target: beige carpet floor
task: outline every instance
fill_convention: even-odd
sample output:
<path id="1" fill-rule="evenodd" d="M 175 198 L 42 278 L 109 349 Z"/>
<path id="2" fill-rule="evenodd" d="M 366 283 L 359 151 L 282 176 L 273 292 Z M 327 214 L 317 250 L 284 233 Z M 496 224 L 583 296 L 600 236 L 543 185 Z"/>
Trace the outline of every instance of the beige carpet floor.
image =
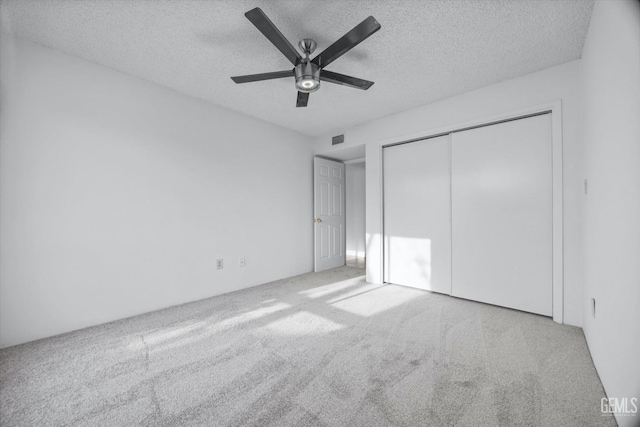
<path id="1" fill-rule="evenodd" d="M 600 399 L 605 396 L 587 349 L 582 329 L 557 324 L 544 317 L 399 286 L 366 284 L 361 269 L 345 267 L 330 271 L 305 275 L 1 350 L 0 355 L 0 409 L 2 426 L 465 426 L 615 426 L 614 418 L 600 414 Z"/>

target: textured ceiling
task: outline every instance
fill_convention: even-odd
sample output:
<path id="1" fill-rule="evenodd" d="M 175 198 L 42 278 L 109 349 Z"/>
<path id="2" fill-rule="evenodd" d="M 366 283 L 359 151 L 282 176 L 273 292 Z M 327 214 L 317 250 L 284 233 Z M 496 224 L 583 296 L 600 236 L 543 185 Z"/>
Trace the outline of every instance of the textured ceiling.
<path id="1" fill-rule="evenodd" d="M 593 5 L 593 0 L 529 1 L 525 0 L 453 1 L 425 1 L 357 0 L 325 1 L 309 0 L 279 1 L 103 0 L 6 0 L 1 3 L 2 22 L 5 29 L 23 38 L 112 68 L 243 113 L 313 136 L 329 133 L 338 133 L 351 126 L 579 58 Z M 243 15 L 256 6 L 260 7 L 295 47 L 300 39 L 310 37 L 318 42 L 317 54 L 368 16 L 374 15 L 382 29 L 329 66 L 327 70 L 375 81 L 371 89 L 363 91 L 324 82 L 318 92 L 311 94 L 308 108 L 295 108 L 296 92 L 292 78 L 236 85 L 229 76 L 290 69 L 292 65 Z"/>

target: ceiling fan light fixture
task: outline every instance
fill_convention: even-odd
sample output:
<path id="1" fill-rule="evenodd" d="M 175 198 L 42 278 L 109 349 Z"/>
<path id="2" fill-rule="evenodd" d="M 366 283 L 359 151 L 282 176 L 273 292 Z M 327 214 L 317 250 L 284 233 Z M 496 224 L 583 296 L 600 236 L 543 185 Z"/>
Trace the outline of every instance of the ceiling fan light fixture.
<path id="1" fill-rule="evenodd" d="M 355 27 L 312 59 L 308 58 L 315 50 L 318 44 L 312 39 L 308 38 L 300 40 L 298 45 L 304 56 L 287 40 L 274 24 L 260 8 L 257 7 L 245 13 L 246 17 L 288 60 L 295 68 L 289 70 L 230 77 L 236 83 L 244 83 L 284 78 L 294 75 L 297 92 L 296 107 L 304 107 L 308 105 L 309 94 L 316 91 L 320 88 L 320 72 L 324 73 L 322 79 L 330 83 L 363 90 L 369 89 L 374 83 L 366 80 L 325 70 L 327 66 L 366 39 L 382 27 L 372 15 L 368 17 Z"/>
<path id="2" fill-rule="evenodd" d="M 301 92 L 306 93 L 311 93 L 317 91 L 320 86 L 320 68 L 315 64 L 309 61 L 303 61 L 295 67 L 296 88 Z"/>

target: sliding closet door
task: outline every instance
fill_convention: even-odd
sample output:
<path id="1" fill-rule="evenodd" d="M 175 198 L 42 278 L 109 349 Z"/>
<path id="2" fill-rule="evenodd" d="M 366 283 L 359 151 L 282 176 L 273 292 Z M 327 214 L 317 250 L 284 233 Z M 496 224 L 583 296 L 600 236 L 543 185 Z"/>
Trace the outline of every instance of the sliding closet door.
<path id="1" fill-rule="evenodd" d="M 445 136 L 384 148 L 383 153 L 384 201 L 384 224 L 385 282 L 415 287 L 449 294 L 451 290 L 450 177 L 449 136 Z"/>
<path id="2" fill-rule="evenodd" d="M 550 113 L 452 134 L 452 295 L 548 316 L 552 316 L 552 135 Z"/>

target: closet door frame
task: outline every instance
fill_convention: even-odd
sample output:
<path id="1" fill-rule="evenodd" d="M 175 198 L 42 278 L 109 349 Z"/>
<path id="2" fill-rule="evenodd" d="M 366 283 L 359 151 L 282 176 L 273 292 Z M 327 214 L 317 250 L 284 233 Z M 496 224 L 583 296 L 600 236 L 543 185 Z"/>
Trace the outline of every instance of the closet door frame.
<path id="1" fill-rule="evenodd" d="M 423 139 L 446 135 L 450 133 L 499 123 L 545 113 L 551 113 L 552 131 L 552 254 L 553 258 L 552 271 L 552 306 L 553 320 L 558 323 L 563 323 L 564 317 L 563 248 L 563 185 L 562 148 L 562 122 L 561 99 L 553 102 L 523 109 L 487 117 L 454 125 L 407 135 L 379 142 L 373 146 L 367 146 L 367 164 L 378 164 L 380 172 L 377 177 L 377 187 L 380 197 L 370 201 L 376 204 L 376 209 L 367 209 L 367 230 L 368 235 L 379 237 L 368 241 L 367 258 L 368 262 L 367 271 L 367 281 L 375 283 L 384 283 L 384 225 L 384 178 L 383 149 L 390 146 L 418 141 Z"/>

